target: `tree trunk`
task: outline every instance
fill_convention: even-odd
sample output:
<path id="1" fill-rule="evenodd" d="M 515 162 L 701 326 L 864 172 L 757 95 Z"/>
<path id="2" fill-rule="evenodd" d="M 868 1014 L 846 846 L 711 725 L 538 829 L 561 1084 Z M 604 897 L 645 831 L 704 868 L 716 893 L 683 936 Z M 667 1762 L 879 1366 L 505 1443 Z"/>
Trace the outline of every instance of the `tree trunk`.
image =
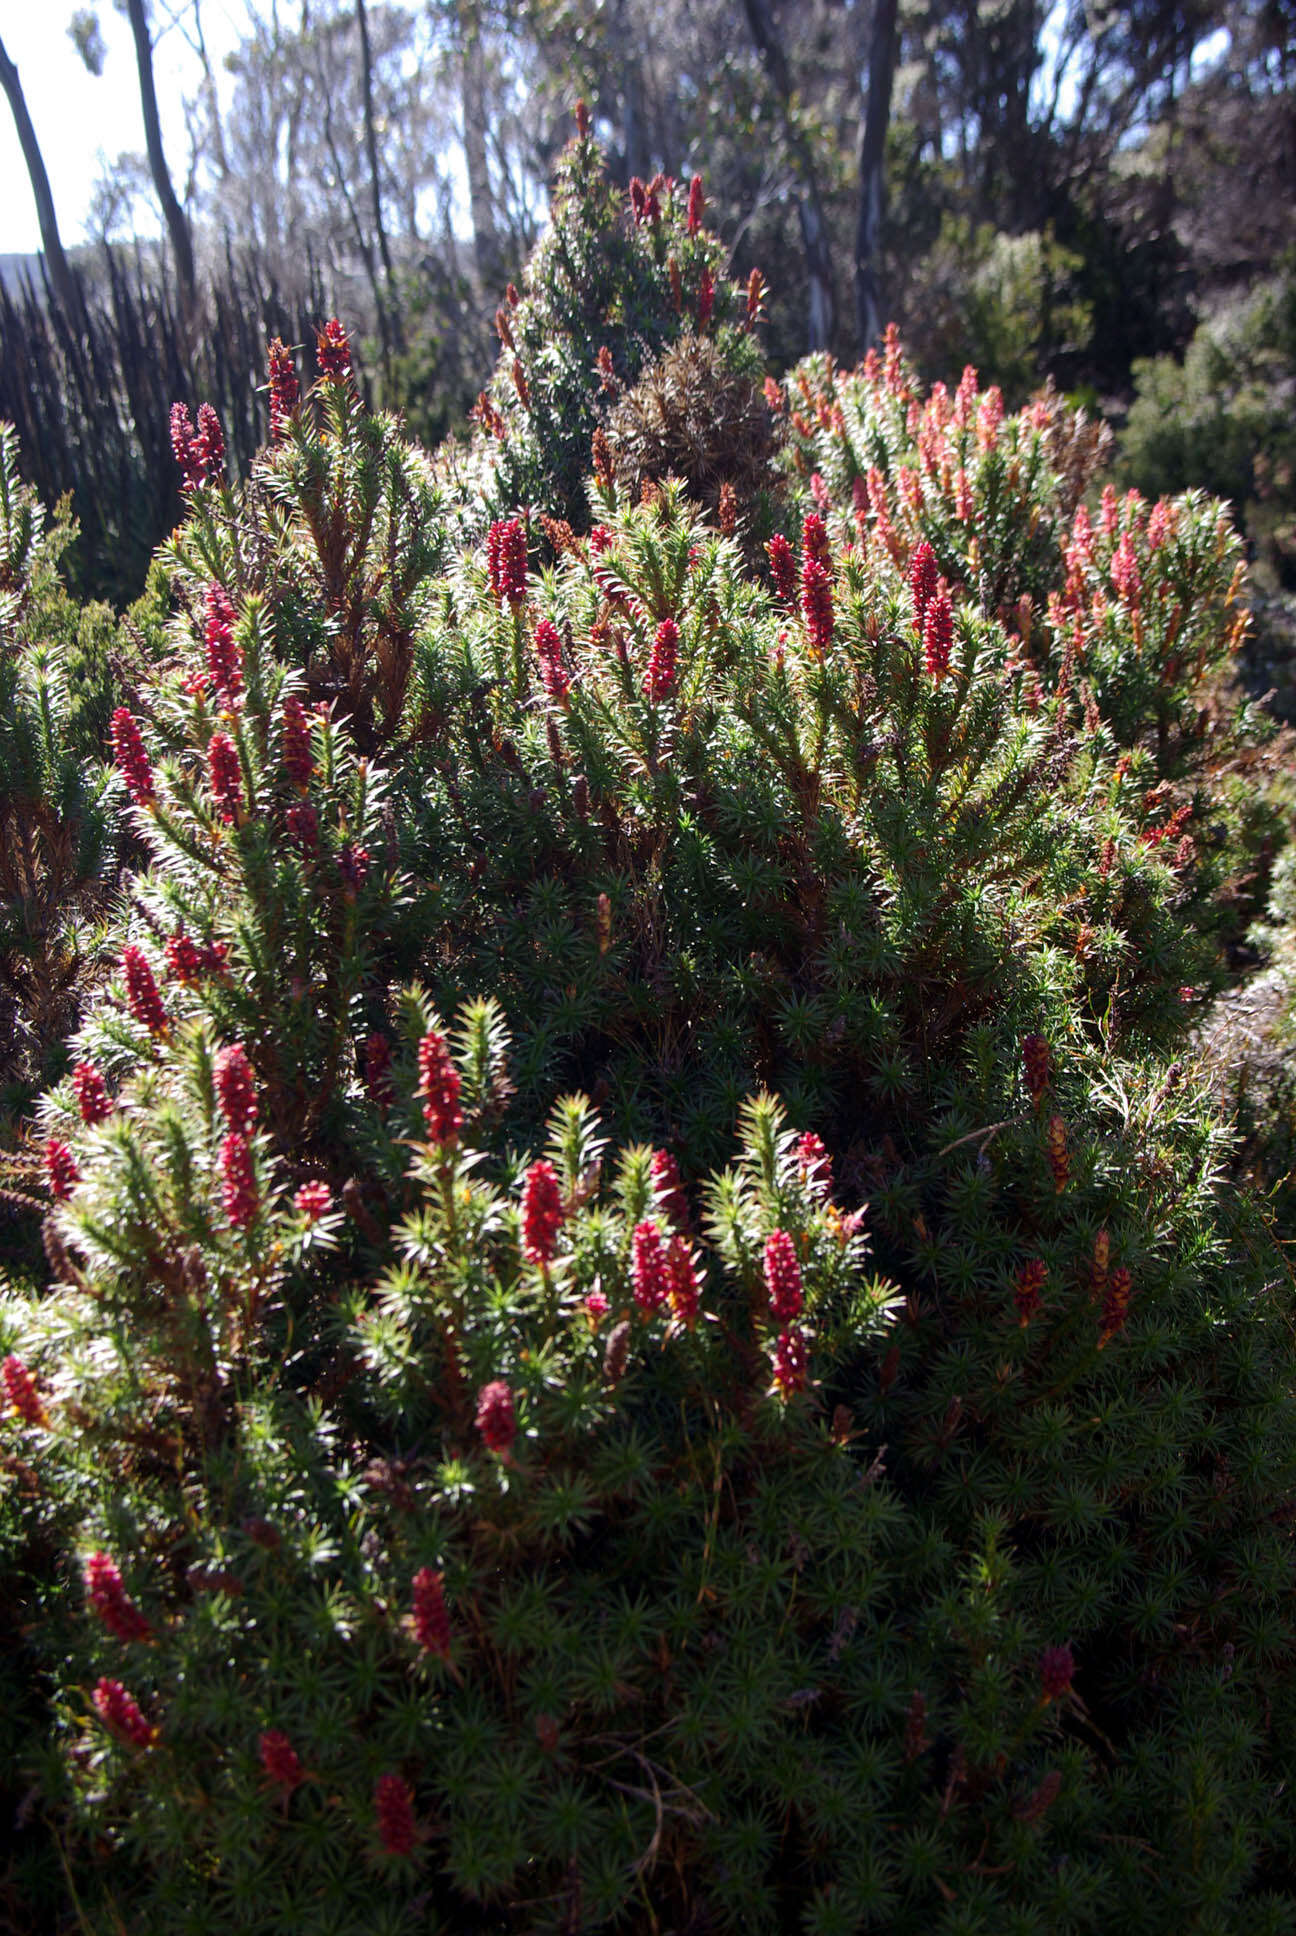
<path id="1" fill-rule="evenodd" d="M 37 211 L 45 263 L 52 284 L 71 327 L 75 323 L 80 307 L 76 286 L 62 245 L 49 183 L 41 152 L 26 104 L 17 69 L 0 41 L 0 81 L 9 102 L 30 180 Z"/>
<path id="2" fill-rule="evenodd" d="M 885 210 L 885 151 L 898 44 L 898 0 L 875 0 L 859 145 L 859 201 L 854 272 L 857 334 L 860 355 L 880 339 L 883 325 L 881 287 L 878 263 Z"/>
<path id="3" fill-rule="evenodd" d="M 144 0 L 126 0 L 126 7 L 134 38 L 149 166 L 174 254 L 183 296 L 187 305 L 192 307 L 196 292 L 196 272 L 189 224 L 174 190 L 163 147 L 153 68 L 152 49 L 145 12 Z"/>
<path id="4" fill-rule="evenodd" d="M 769 0 L 744 0 L 744 8 L 752 36 L 780 103 L 789 145 L 803 183 L 798 212 L 809 287 L 808 347 L 811 351 L 829 349 L 835 325 L 836 306 L 829 236 L 811 146 L 797 128 L 792 111 L 792 86 L 785 51 L 778 35 Z"/>
<path id="5" fill-rule="evenodd" d="M 370 173 L 371 195 L 375 233 L 383 269 L 386 300 L 380 307 L 379 319 L 384 341 L 385 362 L 392 347 L 399 347 L 400 332 L 390 251 L 383 217 L 381 187 L 373 101 L 372 59 L 365 0 L 356 0 L 357 18 L 361 43 L 364 126 L 366 153 Z"/>
<path id="6" fill-rule="evenodd" d="M 481 288 L 493 301 L 497 295 L 499 253 L 487 150 L 488 113 L 479 10 L 475 0 L 461 0 L 457 10 L 460 40 L 461 84 L 465 161 L 468 181 L 475 264 Z"/>

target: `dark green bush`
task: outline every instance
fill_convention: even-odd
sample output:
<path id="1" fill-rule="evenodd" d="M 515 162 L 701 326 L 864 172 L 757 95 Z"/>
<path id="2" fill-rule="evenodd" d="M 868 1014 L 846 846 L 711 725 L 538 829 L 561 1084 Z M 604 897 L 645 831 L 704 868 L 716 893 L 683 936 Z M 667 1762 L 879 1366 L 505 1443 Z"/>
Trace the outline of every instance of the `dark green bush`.
<path id="1" fill-rule="evenodd" d="M 994 397 L 917 398 L 898 354 L 849 378 L 811 364 L 792 388 L 785 526 L 801 484 L 818 505 L 760 573 L 669 477 L 631 504 L 602 464 L 582 519 L 570 495 L 601 405 L 588 368 L 549 445 L 529 419 L 513 453 L 583 537 L 500 516 L 477 546 L 451 536 L 465 502 L 354 395 L 336 329 L 316 388 L 299 406 L 279 364 L 276 442 L 236 493 L 200 486 L 163 561 L 175 617 L 116 742 L 116 796 L 144 857 L 113 920 L 114 980 L 100 992 L 39 1112 L 50 1283 L 3 1299 L 5 1528 L 19 1660 L 49 1699 L 21 1751 L 29 1814 L 59 1839 L 82 1928 L 191 1932 L 651 1929 L 910 1932 L 1296 1929 L 1293 1528 L 1296 1487 L 1290 1276 L 1257 1204 L 1221 1183 L 1229 1141 L 1188 1047 L 1197 990 L 1218 980 L 1212 851 L 1164 788 L 1197 772 L 1194 697 L 1237 622 L 1232 537 L 1209 506 L 1121 507 L 1084 562 L 1085 664 L 1070 652 L 1076 511 L 1098 451 L 1049 398 L 1005 421 Z M 587 239 L 597 265 L 655 244 L 610 222 Z M 1113 585 L 1110 553 L 1128 532 L 1141 596 Z M 1185 603 L 1174 654 L 1162 581 Z"/>

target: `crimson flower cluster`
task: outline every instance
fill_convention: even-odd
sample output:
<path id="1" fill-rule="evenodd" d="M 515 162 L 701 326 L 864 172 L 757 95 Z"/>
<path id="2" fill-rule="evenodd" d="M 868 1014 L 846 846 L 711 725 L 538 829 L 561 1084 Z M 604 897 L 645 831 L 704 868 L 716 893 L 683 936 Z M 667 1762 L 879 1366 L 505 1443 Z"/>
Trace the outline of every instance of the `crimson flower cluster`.
<path id="1" fill-rule="evenodd" d="M 155 1036 L 165 1033 L 167 1026 L 166 1014 L 151 966 L 140 948 L 134 944 L 127 944 L 123 949 L 121 958 L 129 1010 L 133 1018 Z"/>
<path id="2" fill-rule="evenodd" d="M 764 1255 L 764 1268 L 771 1315 L 776 1322 L 785 1323 L 800 1316 L 804 1301 L 802 1278 L 793 1240 L 786 1231 L 777 1228 L 767 1237 Z"/>
<path id="3" fill-rule="evenodd" d="M 444 1592 L 443 1573 L 424 1566 L 413 1575 L 412 1586 L 413 1622 L 415 1634 L 421 1648 L 445 1659 L 450 1659 L 452 1639 L 450 1620 Z"/>
<path id="4" fill-rule="evenodd" d="M 58 1137 L 50 1137 L 45 1146 L 45 1166 L 51 1194 L 56 1201 L 66 1201 L 71 1195 L 80 1177 L 80 1172 L 69 1146 Z"/>
<path id="5" fill-rule="evenodd" d="M 182 488 L 187 491 L 197 490 L 208 484 L 221 484 L 224 480 L 226 450 L 223 432 L 217 413 L 208 402 L 199 406 L 196 426 L 182 401 L 172 404 L 170 416 L 170 439 L 174 455 L 181 472 Z"/>
<path id="6" fill-rule="evenodd" d="M 492 522 L 487 535 L 487 570 L 490 589 L 497 603 L 507 603 L 516 608 L 525 602 L 527 583 L 527 542 L 525 529 L 520 519 L 514 518 Z"/>
<path id="7" fill-rule="evenodd" d="M 253 1072 L 243 1045 L 235 1044 L 223 1048 L 215 1057 L 214 1076 L 220 1108 L 228 1128 L 246 1134 L 250 1132 L 258 1113 Z"/>
<path id="8" fill-rule="evenodd" d="M 926 609 L 923 624 L 923 644 L 926 670 L 933 683 L 940 685 L 949 668 L 953 642 L 953 611 L 949 593 L 942 589 L 931 600 Z"/>
<path id="9" fill-rule="evenodd" d="M 8 1354 L 0 1365 L 0 1379 L 3 1383 L 6 1398 L 11 1409 L 27 1423 L 35 1425 L 44 1422 L 46 1415 L 41 1401 L 35 1376 L 16 1354 Z"/>
<path id="10" fill-rule="evenodd" d="M 291 355 L 280 338 L 274 337 L 268 347 L 269 407 L 269 435 L 271 444 L 279 443 L 286 434 L 291 420 L 298 406 L 300 394 L 298 381 Z"/>
<path id="11" fill-rule="evenodd" d="M 251 1145 L 247 1133 L 231 1128 L 222 1141 L 220 1158 L 223 1202 L 226 1216 L 233 1230 L 246 1230 L 255 1222 L 259 1200 Z"/>
<path id="12" fill-rule="evenodd" d="M 156 1736 L 156 1729 L 147 1721 L 133 1696 L 129 1694 L 120 1681 L 107 1677 L 100 1677 L 92 1695 L 93 1705 L 101 1720 L 110 1733 L 126 1744 L 141 1748 L 150 1746 Z"/>
<path id="13" fill-rule="evenodd" d="M 310 724 L 302 701 L 293 693 L 284 698 L 282 705 L 282 764 L 289 779 L 302 793 L 308 789 L 314 770 Z"/>
<path id="14" fill-rule="evenodd" d="M 504 1380 L 495 1380 L 487 1383 L 479 1392 L 475 1418 L 476 1425 L 488 1450 L 508 1460 L 516 1436 L 516 1423 L 514 1397 L 510 1387 Z"/>
<path id="15" fill-rule="evenodd" d="M 243 805 L 242 771 L 237 748 L 227 733 L 219 730 L 213 732 L 208 743 L 209 784 L 222 821 L 231 825 L 236 823 Z"/>
<path id="16" fill-rule="evenodd" d="M 541 619 L 536 627 L 535 644 L 543 682 L 547 693 L 561 705 L 570 695 L 571 681 L 562 661 L 562 641 L 557 629 L 549 619 Z"/>
<path id="17" fill-rule="evenodd" d="M 110 729 L 115 762 L 122 773 L 133 805 L 143 806 L 153 802 L 155 795 L 153 770 L 136 721 L 127 707 L 120 706 L 113 712 Z"/>
<path id="18" fill-rule="evenodd" d="M 102 1073 L 92 1064 L 82 1061 L 72 1071 L 72 1081 L 82 1122 L 88 1126 L 93 1126 L 107 1119 L 113 1112 L 114 1106 Z"/>
<path id="19" fill-rule="evenodd" d="M 143 1641 L 150 1637 L 151 1629 L 148 1621 L 126 1592 L 119 1568 L 109 1555 L 101 1550 L 91 1555 L 85 1566 L 85 1581 L 88 1599 L 96 1615 L 114 1637 L 124 1642 Z"/>
<path id="20" fill-rule="evenodd" d="M 461 1079 L 452 1059 L 445 1037 L 437 1029 L 430 1029 L 420 1042 L 418 1052 L 420 1079 L 419 1089 L 423 1100 L 423 1113 L 429 1137 L 438 1144 L 444 1144 L 456 1135 L 463 1121 L 459 1102 Z"/>
<path id="21" fill-rule="evenodd" d="M 773 581 L 778 596 L 789 604 L 794 604 L 796 596 L 796 566 L 793 551 L 786 537 L 782 533 L 777 533 L 765 544 Z"/>
<path id="22" fill-rule="evenodd" d="M 346 330 L 335 316 L 316 332 L 317 363 L 321 380 L 340 384 L 349 381 L 352 368 L 351 348 Z"/>
<path id="23" fill-rule="evenodd" d="M 267 1779 L 280 1789 L 285 1799 L 302 1783 L 304 1776 L 300 1759 L 286 1733 L 278 1729 L 270 1729 L 261 1733 L 258 1744 L 259 1757 Z"/>
<path id="24" fill-rule="evenodd" d="M 632 1288 L 635 1304 L 644 1316 L 651 1316 L 669 1302 L 671 1287 L 671 1275 L 658 1224 L 651 1220 L 643 1220 L 636 1225 L 632 1239 Z"/>
<path id="25" fill-rule="evenodd" d="M 644 693 L 650 704 L 657 705 L 666 700 L 673 691 L 676 677 L 679 630 L 674 620 L 666 617 L 657 626 L 652 652 L 644 679 Z"/>
<path id="26" fill-rule="evenodd" d="M 235 615 L 233 606 L 223 586 L 213 581 L 208 587 L 205 597 L 205 646 L 209 675 L 218 694 L 230 705 L 235 704 L 243 690 L 242 653 L 233 635 Z"/>
<path id="27" fill-rule="evenodd" d="M 413 1795 L 408 1783 L 397 1773 L 387 1773 L 377 1779 L 374 1789 L 374 1809 L 379 1841 L 388 1854 L 405 1857 L 414 1853 L 416 1833 L 413 1811 Z"/>
<path id="28" fill-rule="evenodd" d="M 545 1159 L 539 1159 L 529 1167 L 524 1181 L 521 1210 L 523 1252 L 528 1261 L 543 1267 L 552 1260 L 556 1249 L 557 1234 L 565 1219 L 559 1179 L 553 1165 Z"/>

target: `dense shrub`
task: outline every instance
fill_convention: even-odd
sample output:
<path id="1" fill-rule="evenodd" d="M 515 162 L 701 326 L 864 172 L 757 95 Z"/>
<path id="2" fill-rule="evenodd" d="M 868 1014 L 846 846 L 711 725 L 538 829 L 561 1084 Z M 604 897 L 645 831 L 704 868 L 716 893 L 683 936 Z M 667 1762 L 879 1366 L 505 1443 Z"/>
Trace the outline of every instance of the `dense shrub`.
<path id="1" fill-rule="evenodd" d="M 713 367 L 702 381 L 718 395 L 761 379 L 761 356 L 752 334 L 762 306 L 759 276 L 740 289 L 726 274 L 724 244 L 705 227 L 701 178 L 684 185 L 660 174 L 623 192 L 609 181 L 582 105 L 576 134 L 558 162 L 550 227 L 535 251 L 519 290 L 511 284 L 495 318 L 502 348 L 493 381 L 477 401 L 474 434 L 467 449 L 448 444 L 442 462 L 463 531 L 480 536 L 483 516 L 532 511 L 585 528 L 586 484 L 594 432 L 604 432 L 615 404 L 663 351 L 683 337 L 698 335 L 710 345 Z"/>
<path id="2" fill-rule="evenodd" d="M 1166 789 L 1200 775 L 1199 692 L 1238 624 L 1233 538 L 1212 507 L 1115 505 L 1081 557 L 1076 522 L 1098 441 L 1047 398 L 1013 419 L 974 384 L 921 400 L 898 352 L 850 377 L 812 363 L 779 404 L 790 477 L 763 569 L 669 477 L 631 499 L 598 449 L 584 517 L 571 497 L 600 408 L 597 360 L 565 396 L 562 437 L 519 422 L 515 455 L 556 517 L 530 534 L 520 502 L 470 544 L 471 503 L 355 397 L 343 333 L 330 325 L 308 397 L 276 350 L 273 445 L 238 490 L 200 482 L 161 565 L 174 617 L 114 732 L 114 798 L 143 857 L 113 918 L 113 966 L 39 1111 L 49 1284 L 0 1303 L 11 1625 L 50 1710 L 22 1748 L 27 1804 L 65 1848 L 82 1927 L 225 1932 L 636 1928 L 924 1932 L 1293 1929 L 1293 1533 L 1296 1475 L 1289 1276 L 1257 1205 L 1220 1185 L 1228 1140 L 1186 1049 L 1198 990 L 1220 976 L 1211 911 L 1220 852 Z M 599 264 L 654 247 L 648 216 L 582 241 Z"/>
<path id="3" fill-rule="evenodd" d="M 1296 263 L 1288 263 L 1281 273 L 1262 283 L 1244 299 L 1201 321 L 1182 359 L 1164 356 L 1135 363 L 1135 397 L 1120 439 L 1122 464 L 1131 481 L 1147 492 L 1178 491 L 1194 483 L 1230 500 L 1255 545 L 1260 566 L 1278 584 L 1296 588 L 1296 317 Z"/>

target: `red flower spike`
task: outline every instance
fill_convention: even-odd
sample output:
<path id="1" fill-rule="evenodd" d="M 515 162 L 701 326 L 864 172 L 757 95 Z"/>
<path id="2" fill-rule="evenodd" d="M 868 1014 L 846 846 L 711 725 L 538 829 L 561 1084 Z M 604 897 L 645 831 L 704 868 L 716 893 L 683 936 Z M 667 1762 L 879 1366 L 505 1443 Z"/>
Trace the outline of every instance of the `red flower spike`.
<path id="1" fill-rule="evenodd" d="M 793 1240 L 786 1231 L 775 1229 L 766 1240 L 764 1256 L 764 1271 L 769 1300 L 771 1318 L 780 1323 L 786 1323 L 800 1315 L 804 1301 L 801 1273 Z"/>
<path id="2" fill-rule="evenodd" d="M 113 1112 L 114 1106 L 102 1074 L 94 1065 L 83 1061 L 76 1065 L 72 1073 L 72 1081 L 82 1122 L 90 1127 L 107 1119 Z"/>
<path id="3" fill-rule="evenodd" d="M 817 512 L 806 513 L 803 523 L 802 546 L 804 559 L 812 559 L 827 570 L 831 569 L 831 548 L 826 526 L 822 517 Z"/>
<path id="4" fill-rule="evenodd" d="M 797 1153 L 800 1172 L 809 1189 L 818 1197 L 827 1197 L 832 1187 L 832 1158 L 820 1138 L 812 1132 L 807 1132 L 800 1139 L 797 1146 Z"/>
<path id="5" fill-rule="evenodd" d="M 221 1144 L 222 1196 L 226 1216 L 233 1230 L 246 1230 L 255 1221 L 259 1203 L 251 1146 L 245 1133 L 231 1129 Z"/>
<path id="6" fill-rule="evenodd" d="M 226 591 L 218 582 L 212 582 L 208 587 L 205 598 L 205 642 L 208 670 L 213 685 L 220 696 L 233 706 L 243 690 L 242 652 L 233 636 L 235 617 L 234 609 Z"/>
<path id="7" fill-rule="evenodd" d="M 525 528 L 519 518 L 511 518 L 504 523 L 500 541 L 500 597 L 514 607 L 525 602 L 527 586 L 527 545 Z"/>
<path id="8" fill-rule="evenodd" d="M 609 1301 L 603 1291 L 597 1290 L 589 1293 L 585 1300 L 585 1308 L 591 1322 L 592 1328 L 596 1328 L 610 1308 Z"/>
<path id="9" fill-rule="evenodd" d="M 704 265 L 700 277 L 697 310 L 698 327 L 705 329 L 713 315 L 715 292 L 714 279 L 709 265 Z"/>
<path id="10" fill-rule="evenodd" d="M 1054 1178 L 1056 1192 L 1060 1193 L 1065 1189 L 1070 1173 L 1070 1162 L 1066 1140 L 1066 1125 L 1062 1118 L 1055 1114 L 1049 1120 L 1046 1130 L 1046 1149 L 1047 1159 Z"/>
<path id="11" fill-rule="evenodd" d="M 657 626 L 652 652 L 644 681 L 644 693 L 650 704 L 656 705 L 662 703 L 671 695 L 675 685 L 679 631 L 674 619 L 665 618 Z"/>
<path id="12" fill-rule="evenodd" d="M 222 483 L 226 460 L 226 448 L 222 426 L 216 412 L 209 403 L 203 403 L 198 410 L 195 442 L 197 458 L 201 468 L 204 482 Z"/>
<path id="13" fill-rule="evenodd" d="M 166 1031 L 167 1019 L 151 966 L 140 948 L 130 943 L 122 951 L 122 966 L 125 980 L 128 1006 L 134 1019 L 152 1034 L 159 1035 Z"/>
<path id="14" fill-rule="evenodd" d="M 927 608 L 937 592 L 939 577 L 935 553 L 929 542 L 924 538 L 915 548 L 911 561 L 909 582 L 914 605 L 916 628 L 922 633 Z"/>
<path id="15" fill-rule="evenodd" d="M 153 770 L 137 723 L 127 707 L 119 706 L 112 715 L 110 728 L 115 762 L 122 773 L 132 802 L 137 806 L 147 805 L 154 800 L 155 788 Z"/>
<path id="16" fill-rule="evenodd" d="M 671 1283 L 667 1257 L 662 1245 L 660 1229 L 654 1221 L 644 1220 L 635 1226 L 632 1242 L 632 1289 L 636 1306 L 645 1317 L 650 1317 L 669 1301 Z"/>
<path id="17" fill-rule="evenodd" d="M 549 619 L 541 619 L 536 627 L 535 646 L 540 665 L 542 680 L 549 695 L 561 704 L 570 695 L 571 681 L 562 662 L 562 641 L 557 629 Z"/>
<path id="18" fill-rule="evenodd" d="M 261 1733 L 258 1743 L 258 1753 L 266 1778 L 282 1791 L 285 1799 L 303 1782 L 304 1775 L 300 1759 L 285 1732 L 277 1729 L 270 1729 Z"/>
<path id="19" fill-rule="evenodd" d="M 444 1144 L 456 1135 L 463 1121 L 459 1104 L 461 1078 L 452 1060 L 446 1038 L 437 1029 L 430 1029 L 419 1044 L 418 1061 L 420 1075 L 419 1092 L 423 1099 L 423 1113 L 430 1139 L 437 1144 Z"/>
<path id="20" fill-rule="evenodd" d="M 1039 1670 L 1042 1694 L 1045 1701 L 1050 1702 L 1059 1699 L 1069 1691 L 1074 1677 L 1075 1667 L 1073 1652 L 1069 1645 L 1063 1644 L 1045 1649 L 1039 1659 Z"/>
<path id="21" fill-rule="evenodd" d="M 312 1181 L 301 1186 L 294 1195 L 293 1202 L 309 1224 L 313 1224 L 329 1212 L 333 1204 L 332 1194 L 328 1184 L 322 1181 Z"/>
<path id="22" fill-rule="evenodd" d="M 590 118 L 587 104 L 582 97 L 575 103 L 574 115 L 578 138 L 583 141 L 588 139 L 590 130 Z"/>
<path id="23" fill-rule="evenodd" d="M 349 339 L 346 331 L 337 318 L 331 318 L 321 330 L 317 330 L 317 361 L 321 380 L 340 383 L 350 380 L 352 366 Z"/>
<path id="24" fill-rule="evenodd" d="M 215 1084 L 219 1105 L 227 1127 L 245 1134 L 250 1132 L 258 1113 L 253 1072 L 244 1048 L 237 1043 L 222 1049 L 215 1058 L 214 1070 Z"/>
<path id="25" fill-rule="evenodd" d="M 86 1563 L 84 1574 L 87 1596 L 97 1617 L 114 1637 L 124 1642 L 144 1641 L 150 1637 L 151 1629 L 147 1620 L 127 1594 L 117 1565 L 107 1553 L 97 1550 Z"/>
<path id="26" fill-rule="evenodd" d="M 315 808 L 307 803 L 287 808 L 284 818 L 287 831 L 300 851 L 304 854 L 314 851 L 318 843 L 318 816 Z"/>
<path id="27" fill-rule="evenodd" d="M 378 1837 L 383 1848 L 390 1856 L 409 1857 L 415 1849 L 416 1835 L 413 1812 L 413 1793 L 408 1783 L 399 1774 L 390 1773 L 379 1776 L 374 1787 L 373 1801 Z"/>
<path id="28" fill-rule="evenodd" d="M 795 1326 L 781 1332 L 776 1340 L 773 1356 L 774 1381 L 781 1396 L 786 1400 L 805 1387 L 807 1376 L 807 1353 L 804 1335 L 800 1328 Z"/>
<path id="29" fill-rule="evenodd" d="M 241 765 L 237 748 L 228 734 L 218 730 L 211 735 L 208 746 L 209 784 L 222 820 L 227 824 L 235 824 L 244 803 Z"/>
<path id="30" fill-rule="evenodd" d="M 103 1724 L 115 1737 L 129 1745 L 142 1748 L 151 1745 L 158 1731 L 147 1722 L 135 1700 L 118 1680 L 100 1677 L 92 1696 L 92 1702 Z"/>
<path id="31" fill-rule="evenodd" d="M 651 1172 L 654 1192 L 658 1205 L 671 1223 L 681 1228 L 687 1225 L 689 1217 L 688 1206 L 676 1160 L 668 1150 L 656 1150 L 651 1158 Z"/>
<path id="32" fill-rule="evenodd" d="M 504 1380 L 494 1380 L 485 1385 L 479 1393 L 475 1418 L 476 1425 L 488 1450 L 507 1460 L 516 1437 L 516 1423 L 513 1392 Z"/>
<path id="33" fill-rule="evenodd" d="M 80 1178 L 80 1172 L 69 1146 L 57 1137 L 49 1137 L 44 1152 L 46 1173 L 51 1194 L 56 1201 L 67 1201 Z"/>
<path id="34" fill-rule="evenodd" d="M 948 671 L 953 642 L 953 610 L 948 592 L 941 591 L 931 600 L 926 609 L 923 627 L 923 641 L 926 670 L 935 685 L 939 685 Z"/>
<path id="35" fill-rule="evenodd" d="M 186 405 L 178 401 L 172 404 L 170 415 L 170 439 L 174 455 L 181 472 L 182 490 L 189 491 L 198 488 L 204 481 L 195 428 Z"/>
<path id="36" fill-rule="evenodd" d="M 696 234 L 701 227 L 705 203 L 702 178 L 699 174 L 693 174 L 690 184 L 687 208 L 687 233 L 691 236 Z"/>
<path id="37" fill-rule="evenodd" d="M 1025 1084 L 1028 1092 L 1037 1104 L 1049 1086 L 1052 1062 L 1051 1053 L 1046 1039 L 1038 1033 L 1032 1033 L 1023 1038 L 1021 1048 Z"/>
<path id="38" fill-rule="evenodd" d="M 1048 1269 L 1042 1260 L 1032 1259 L 1022 1264 L 1015 1275 L 1014 1300 L 1020 1326 L 1025 1328 L 1038 1313 L 1042 1302 L 1042 1287 L 1048 1276 Z"/>
<path id="39" fill-rule="evenodd" d="M 677 1232 L 672 1236 L 667 1256 L 670 1306 L 675 1319 L 690 1329 L 695 1324 L 700 1304 L 700 1287 L 693 1253 L 685 1237 Z"/>
<path id="40" fill-rule="evenodd" d="M 307 790 L 314 772 L 314 765 L 310 724 L 303 703 L 296 695 L 290 694 L 284 698 L 282 705 L 282 762 L 285 773 L 294 786 L 303 793 Z"/>
<path id="41" fill-rule="evenodd" d="M 282 340 L 276 337 L 268 345 L 269 410 L 269 438 L 272 445 L 282 440 L 297 409 L 300 397 L 299 384 L 292 358 Z"/>
<path id="42" fill-rule="evenodd" d="M 765 545 L 776 593 L 788 604 L 792 604 L 796 597 L 796 566 L 791 546 L 782 534 L 776 534 Z"/>
<path id="43" fill-rule="evenodd" d="M 368 877 L 370 862 L 369 850 L 362 845 L 347 842 L 338 853 L 338 868 L 345 898 L 353 901 L 362 889 Z"/>
<path id="44" fill-rule="evenodd" d="M 753 267 L 750 273 L 747 289 L 747 318 L 750 324 L 759 320 L 765 285 L 763 275 L 759 268 Z"/>
<path id="45" fill-rule="evenodd" d="M 553 1164 L 540 1158 L 530 1166 L 524 1181 L 521 1214 L 524 1256 L 533 1264 L 545 1267 L 555 1255 L 557 1234 L 565 1219 L 559 1180 Z"/>
<path id="46" fill-rule="evenodd" d="M 834 611 L 831 579 L 826 568 L 814 558 L 807 556 L 802 569 L 802 612 L 811 649 L 816 657 L 822 659 L 831 646 L 834 628 Z"/>
<path id="47" fill-rule="evenodd" d="M 12 1410 L 28 1424 L 37 1425 L 45 1422 L 46 1414 L 40 1398 L 35 1376 L 15 1354 L 8 1354 L 0 1365 L 0 1379 L 3 1383 L 6 1398 Z"/>
<path id="48" fill-rule="evenodd" d="M 420 1647 L 425 1651 L 434 1653 L 447 1660 L 451 1657 L 452 1638 L 450 1621 L 444 1593 L 443 1573 L 424 1566 L 413 1575 L 412 1586 L 414 1631 Z"/>
<path id="49" fill-rule="evenodd" d="M 180 931 L 166 942 L 165 958 L 170 976 L 185 986 L 195 986 L 203 977 L 205 966 L 204 953 L 187 933 Z"/>

